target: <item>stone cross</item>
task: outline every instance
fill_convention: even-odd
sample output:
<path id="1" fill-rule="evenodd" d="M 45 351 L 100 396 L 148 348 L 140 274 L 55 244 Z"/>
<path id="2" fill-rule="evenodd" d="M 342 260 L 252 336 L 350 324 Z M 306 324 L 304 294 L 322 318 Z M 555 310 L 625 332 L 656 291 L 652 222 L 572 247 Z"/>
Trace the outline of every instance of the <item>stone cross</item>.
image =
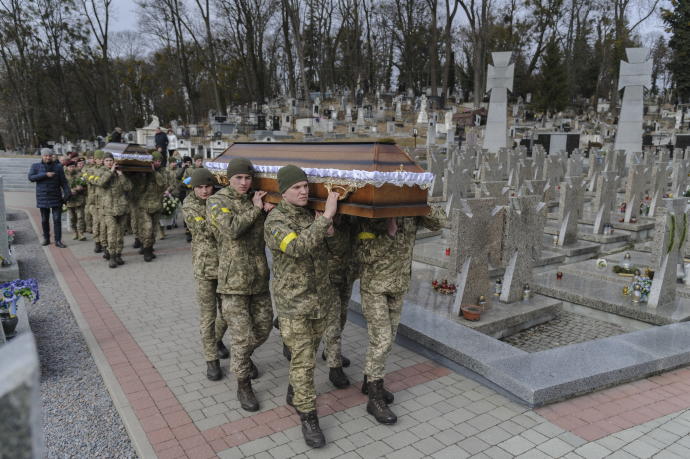
<path id="1" fill-rule="evenodd" d="M 558 213 L 559 233 L 558 246 L 564 246 L 573 243 L 577 240 L 578 227 L 584 200 L 584 188 L 581 177 L 569 177 L 565 181 L 560 183 L 560 196 Z"/>
<path id="2" fill-rule="evenodd" d="M 656 163 L 652 169 L 651 192 L 652 197 L 649 210 L 649 216 L 652 217 L 656 216 L 657 210 L 663 204 L 663 196 L 668 180 L 668 167 L 666 163 Z"/>
<path id="3" fill-rule="evenodd" d="M 624 150 L 627 155 L 642 151 L 643 113 L 643 88 L 651 86 L 652 60 L 647 58 L 650 49 L 642 48 L 626 48 L 628 62 L 621 61 L 619 75 L 618 90 L 625 88 L 621 106 L 614 148 L 618 150 Z"/>
<path id="4" fill-rule="evenodd" d="M 672 184 L 672 189 L 673 197 L 681 197 L 686 190 L 687 186 L 687 180 L 688 176 L 687 165 L 686 161 L 678 157 L 674 157 L 674 161 L 672 163 L 672 172 L 671 176 Z"/>
<path id="5" fill-rule="evenodd" d="M 578 176 L 582 175 L 582 155 L 578 153 L 573 153 L 567 161 L 566 176 L 570 177 L 574 176 Z"/>
<path id="6" fill-rule="evenodd" d="M 480 296 L 489 297 L 489 259 L 492 252 L 497 253 L 500 249 L 505 211 L 505 207 L 496 206 L 496 200 L 492 198 L 476 198 L 461 201 L 460 208 L 451 210 L 451 257 L 448 269 L 450 278 L 457 274 L 457 292 L 453 305 L 452 311 L 456 316 L 461 314 L 460 305 L 472 304 L 476 305 Z"/>
<path id="7" fill-rule="evenodd" d="M 599 175 L 603 168 L 603 159 L 598 150 L 594 148 L 590 153 L 589 159 L 588 180 L 588 185 L 589 191 L 594 192 L 597 190 L 598 181 Z"/>
<path id="8" fill-rule="evenodd" d="M 640 204 L 643 198 L 645 183 L 644 165 L 636 164 L 630 166 L 625 189 L 625 195 L 626 209 L 624 222 L 629 223 L 631 218 L 635 218 L 638 216 Z"/>
<path id="9" fill-rule="evenodd" d="M 436 145 L 436 123 L 433 119 L 428 121 L 427 132 L 427 137 L 426 142 L 427 146 L 432 146 Z"/>
<path id="10" fill-rule="evenodd" d="M 498 205 L 507 205 L 508 199 L 508 194 L 510 190 L 506 181 L 483 181 L 475 186 L 475 197 L 487 198 L 490 197 L 496 199 Z"/>
<path id="11" fill-rule="evenodd" d="M 672 198 L 663 200 L 667 210 L 664 215 L 660 216 L 657 224 L 662 223 L 660 232 L 657 232 L 654 242 L 654 249 L 657 253 L 659 262 L 654 266 L 655 272 L 648 300 L 648 305 L 654 308 L 674 302 L 676 296 L 677 274 L 678 263 L 682 262 L 688 227 L 687 198 Z"/>
<path id="12" fill-rule="evenodd" d="M 445 165 L 445 161 L 432 151 L 429 151 L 427 156 L 428 158 L 428 171 L 434 174 L 434 180 L 430 192 L 430 196 L 436 197 L 443 196 L 443 180 Z"/>
<path id="13" fill-rule="evenodd" d="M 512 52 L 493 52 L 492 55 L 494 65 L 489 65 L 487 71 L 487 80 L 486 91 L 491 93 L 490 98 L 484 142 L 484 147 L 492 152 L 497 152 L 500 147 L 507 147 L 507 92 L 513 89 L 514 64 L 508 64 L 511 58 Z"/>
<path id="14" fill-rule="evenodd" d="M 420 100 L 420 111 L 417 120 L 417 124 L 427 124 L 429 120 L 428 114 L 427 111 L 427 99 L 425 94 L 423 94 Z"/>
<path id="15" fill-rule="evenodd" d="M 592 205 L 596 212 L 593 228 L 593 234 L 603 234 L 604 225 L 610 223 L 610 217 L 611 211 L 615 204 L 616 195 L 619 184 L 618 178 L 615 171 L 604 171 L 599 176 L 595 194 Z"/>
<path id="16" fill-rule="evenodd" d="M 506 268 L 503 280 L 500 301 L 506 303 L 510 303 L 520 300 L 522 295 L 524 286 L 532 282 L 532 272 L 534 267 L 541 258 L 542 238 L 546 216 L 546 204 L 540 200 L 539 196 L 510 197 L 510 204 L 506 211 L 503 235 L 503 256 L 506 261 Z"/>

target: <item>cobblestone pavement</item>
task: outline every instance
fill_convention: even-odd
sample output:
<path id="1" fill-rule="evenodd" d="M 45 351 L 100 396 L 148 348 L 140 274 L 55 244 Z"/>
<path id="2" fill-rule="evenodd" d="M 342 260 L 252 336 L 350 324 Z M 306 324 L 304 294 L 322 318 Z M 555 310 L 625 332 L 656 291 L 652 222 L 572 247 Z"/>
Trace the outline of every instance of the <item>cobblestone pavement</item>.
<path id="1" fill-rule="evenodd" d="M 112 392 L 124 394 L 116 405 L 139 453 L 144 457 L 358 458 L 389 457 L 411 458 L 424 457 L 534 458 L 547 457 L 583 458 L 612 457 L 690 457 L 690 369 L 685 368 L 532 410 L 469 378 L 442 367 L 412 351 L 395 345 L 388 363 L 386 382 L 397 398 L 392 408 L 400 417 L 394 426 L 377 425 L 367 413 L 358 383 L 345 390 L 335 390 L 328 381 L 325 363 L 319 359 L 316 374 L 320 418 L 328 443 L 322 450 L 309 450 L 303 442 L 296 415 L 284 404 L 287 370 L 276 331 L 254 358 L 262 374 L 255 385 L 262 411 L 250 414 L 238 409 L 232 376 L 215 383 L 205 380 L 190 267 L 190 253 L 181 230 L 175 230 L 157 245 L 157 259 L 148 264 L 131 248 L 124 250 L 125 265 L 112 270 L 93 252 L 91 242 L 71 243 L 67 250 L 51 248 L 45 252 L 52 257 L 74 301 L 72 305 L 85 319 L 85 333 L 93 334 L 102 365 L 108 366 L 104 379 Z M 366 331 L 349 323 L 344 334 L 345 353 L 354 363 L 346 372 L 354 382 L 360 380 Z M 8 206 L 16 202 L 15 193 L 8 193 Z M 131 235 L 124 242 L 131 247 Z"/>
<path id="2" fill-rule="evenodd" d="M 544 324 L 536 326 L 506 338 L 502 341 L 528 352 L 536 352 L 553 348 L 626 333 L 626 329 L 621 326 L 568 311 L 561 311 L 557 318 Z"/>

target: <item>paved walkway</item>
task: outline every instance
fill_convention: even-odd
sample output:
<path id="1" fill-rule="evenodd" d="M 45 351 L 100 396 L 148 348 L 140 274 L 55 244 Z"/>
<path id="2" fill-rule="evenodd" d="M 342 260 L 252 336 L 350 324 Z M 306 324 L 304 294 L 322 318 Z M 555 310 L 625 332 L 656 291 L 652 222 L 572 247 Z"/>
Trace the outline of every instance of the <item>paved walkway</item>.
<path id="1" fill-rule="evenodd" d="M 200 345 L 189 248 L 181 230 L 175 230 L 157 244 L 157 260 L 148 264 L 131 248 L 132 236 L 126 237 L 125 265 L 113 270 L 92 250 L 92 242 L 71 242 L 66 234 L 69 249 L 45 248 L 134 445 L 142 457 L 237 458 L 334 457 L 450 457 L 530 458 L 549 457 L 690 457 L 690 369 L 682 369 L 535 410 L 531 410 L 474 381 L 442 367 L 413 352 L 396 345 L 389 360 L 387 384 L 397 397 L 393 408 L 400 418 L 396 426 L 377 425 L 365 411 L 365 398 L 358 392 L 359 382 L 348 390 L 334 390 L 328 380 L 326 363 L 319 359 L 315 378 L 318 394 L 318 408 L 328 445 L 322 450 L 311 450 L 304 444 L 296 415 L 284 403 L 288 366 L 282 355 L 279 337 L 276 331 L 254 356 L 262 376 L 253 384 L 263 409 L 255 415 L 242 411 L 235 399 L 236 384 L 231 375 L 218 382 L 207 381 Z M 366 331 L 351 323 L 345 329 L 344 352 L 354 362 L 346 372 L 354 382 L 361 379 Z M 8 207 L 27 209 L 38 226 L 38 213 L 33 207 L 32 193 L 7 193 Z"/>

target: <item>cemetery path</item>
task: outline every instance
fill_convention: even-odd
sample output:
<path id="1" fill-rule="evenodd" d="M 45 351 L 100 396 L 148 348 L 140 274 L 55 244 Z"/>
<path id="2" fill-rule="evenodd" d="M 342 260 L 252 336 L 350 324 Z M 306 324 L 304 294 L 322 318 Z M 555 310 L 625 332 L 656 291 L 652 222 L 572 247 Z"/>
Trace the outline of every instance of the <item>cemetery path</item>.
<path id="1" fill-rule="evenodd" d="M 275 332 L 254 356 L 262 375 L 254 385 L 262 410 L 254 415 L 241 410 L 235 399 L 236 384 L 231 375 L 218 382 L 207 381 L 201 352 L 189 249 L 179 228 L 157 244 L 157 260 L 148 264 L 131 248 L 132 236 L 125 237 L 124 266 L 110 270 L 101 258 L 93 254 L 91 242 L 69 242 L 67 249 L 43 248 L 135 448 L 141 457 L 257 457 L 407 457 L 601 457 L 613 454 L 617 457 L 690 457 L 690 369 L 682 369 L 534 410 L 519 404 L 468 377 L 453 372 L 397 344 L 389 358 L 387 384 L 397 395 L 393 408 L 400 418 L 395 426 L 376 425 L 365 411 L 365 397 L 358 392 L 359 382 L 347 390 L 334 390 L 328 381 L 326 365 L 319 359 L 315 376 L 321 424 L 328 442 L 324 450 L 312 451 L 305 446 L 296 416 L 284 403 L 288 367 L 281 353 L 280 337 Z M 366 330 L 350 322 L 344 331 L 344 354 L 353 360 L 346 372 L 354 382 L 361 379 Z M 8 207 L 27 209 L 36 226 L 38 214 L 33 207 L 33 193 L 6 193 Z M 105 457 L 117 456 L 118 451 L 110 451 Z"/>

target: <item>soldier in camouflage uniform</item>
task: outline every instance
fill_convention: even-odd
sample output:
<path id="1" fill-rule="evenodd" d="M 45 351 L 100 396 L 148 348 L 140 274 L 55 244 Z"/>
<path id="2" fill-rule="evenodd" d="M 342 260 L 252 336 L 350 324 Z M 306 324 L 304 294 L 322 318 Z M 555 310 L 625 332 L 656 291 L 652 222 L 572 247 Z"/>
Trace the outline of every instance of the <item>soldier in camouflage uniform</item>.
<path id="1" fill-rule="evenodd" d="M 94 151 L 94 165 L 90 167 L 84 175 L 86 176 L 88 185 L 87 195 L 87 199 L 91 201 L 90 210 L 92 222 L 92 228 L 94 244 L 94 252 L 99 253 L 103 252 L 103 247 L 106 243 L 106 237 L 105 228 L 101 214 L 101 196 L 100 187 L 97 186 L 101 174 L 104 172 L 103 161 L 104 152 L 101 150 Z"/>
<path id="2" fill-rule="evenodd" d="M 237 397 L 243 409 L 256 412 L 260 407 L 251 386 L 251 379 L 258 377 L 258 370 L 251 359 L 252 352 L 267 340 L 272 327 L 273 311 L 268 283 L 269 277 L 263 234 L 265 215 L 264 209 L 269 210 L 272 206 L 264 204 L 262 200 L 266 193 L 262 191 L 250 192 L 254 171 L 251 161 L 243 158 L 233 158 L 228 164 L 227 174 L 230 184 L 207 200 L 207 212 L 218 246 L 219 258 L 217 291 L 221 296 L 223 317 L 229 325 L 232 351 L 231 369 L 237 378 Z"/>
<path id="3" fill-rule="evenodd" d="M 89 210 L 89 205 L 88 184 L 86 184 L 84 192 L 85 201 L 84 214 L 85 228 L 85 232 L 92 233 L 92 216 Z M 86 154 L 85 162 L 80 168 L 78 163 L 78 168 L 84 182 L 86 183 L 88 179 L 88 175 L 87 171 L 94 163 L 93 156 L 93 152 L 89 151 Z"/>
<path id="4" fill-rule="evenodd" d="M 137 208 L 138 213 L 137 218 L 137 235 L 142 244 L 143 248 L 142 252 L 147 263 L 151 261 L 156 257 L 153 253 L 153 246 L 155 242 L 157 229 L 159 225 L 160 215 L 162 208 L 162 204 L 163 194 L 168 185 L 167 176 L 165 172 L 161 167 L 162 159 L 160 152 L 153 152 L 152 173 L 140 174 L 136 181 L 134 193 L 138 197 Z"/>
<path id="5" fill-rule="evenodd" d="M 194 171 L 203 167 L 203 156 L 200 154 L 196 154 L 193 159 L 193 164 L 188 166 L 183 166 L 178 169 L 176 175 L 179 185 L 178 191 L 181 200 L 184 200 L 189 191 L 191 191 L 191 185 L 189 182 Z M 187 242 L 191 242 L 192 238 L 192 234 L 187 226 L 185 232 Z"/>
<path id="6" fill-rule="evenodd" d="M 394 424 L 398 419 L 387 405 L 393 402 L 393 394 L 384 389 L 383 382 L 385 371 L 385 362 L 395 339 L 402 309 L 403 298 L 409 287 L 413 249 L 417 231 L 420 225 L 434 231 L 440 229 L 445 219 L 443 211 L 439 208 L 432 208 L 431 215 L 424 217 L 402 217 L 383 219 L 360 219 L 358 254 L 361 265 L 360 288 L 363 314 L 366 320 L 369 340 L 365 364 L 362 392 L 369 395 L 367 410 L 379 422 L 385 424 Z"/>
<path id="7" fill-rule="evenodd" d="M 206 201 L 213 194 L 216 181 L 212 173 L 205 169 L 198 169 L 191 177 L 192 192 L 185 198 L 182 208 L 184 219 L 189 229 L 194 235 L 192 246 L 193 263 L 197 297 L 200 308 L 200 328 L 202 339 L 204 356 L 207 363 L 207 379 L 214 381 L 221 379 L 222 375 L 219 358 L 229 358 L 229 352 L 223 343 L 222 338 L 228 328 L 220 310 L 220 303 L 217 292 L 218 282 L 218 247 L 210 225 L 207 220 Z"/>
<path id="8" fill-rule="evenodd" d="M 128 177 L 124 175 L 122 171 L 117 169 L 112 154 L 104 153 L 104 165 L 105 171 L 102 175 L 98 185 L 101 189 L 102 214 L 105 225 L 108 259 L 110 268 L 115 268 L 119 265 L 124 264 L 121 254 L 123 247 L 124 227 L 128 206 L 126 194 L 132 190 L 132 184 Z"/>
<path id="9" fill-rule="evenodd" d="M 341 355 L 342 346 L 341 339 L 343 327 L 347 321 L 347 311 L 354 281 L 357 277 L 357 264 L 353 252 L 356 242 L 356 226 L 353 218 L 345 215 L 335 215 L 334 220 L 335 231 L 333 235 L 326 238 L 329 276 L 338 298 L 337 307 L 333 308 L 333 313 L 329 314 L 327 326 L 323 336 L 324 346 L 323 359 L 327 361 L 329 368 L 329 380 L 338 388 L 344 388 L 350 385 L 349 380 L 341 368 L 350 366 L 350 360 Z"/>
<path id="10" fill-rule="evenodd" d="M 325 439 L 319 425 L 315 402 L 316 396 L 314 380 L 315 354 L 327 324 L 327 316 L 335 310 L 336 296 L 328 272 L 327 258 L 323 256 L 327 249 L 325 238 L 334 232 L 332 224 L 337 208 L 338 193 L 329 193 L 323 214 L 307 208 L 309 190 L 306 174 L 297 166 L 289 165 L 279 169 L 278 180 L 283 199 L 268 216 L 265 225 L 264 236 L 273 256 L 273 268 L 272 286 L 277 309 L 282 339 L 291 351 L 287 403 L 296 409 L 301 419 L 303 435 L 308 446 L 318 448 L 324 446 Z"/>
<path id="11" fill-rule="evenodd" d="M 81 172 L 77 167 L 76 162 L 70 161 L 67 165 L 65 173 L 70 189 L 71 194 L 66 204 L 68 210 L 71 229 L 74 235 L 73 240 L 86 240 L 84 233 L 85 229 L 84 214 L 84 210 L 86 199 L 86 183 L 82 177 Z"/>

